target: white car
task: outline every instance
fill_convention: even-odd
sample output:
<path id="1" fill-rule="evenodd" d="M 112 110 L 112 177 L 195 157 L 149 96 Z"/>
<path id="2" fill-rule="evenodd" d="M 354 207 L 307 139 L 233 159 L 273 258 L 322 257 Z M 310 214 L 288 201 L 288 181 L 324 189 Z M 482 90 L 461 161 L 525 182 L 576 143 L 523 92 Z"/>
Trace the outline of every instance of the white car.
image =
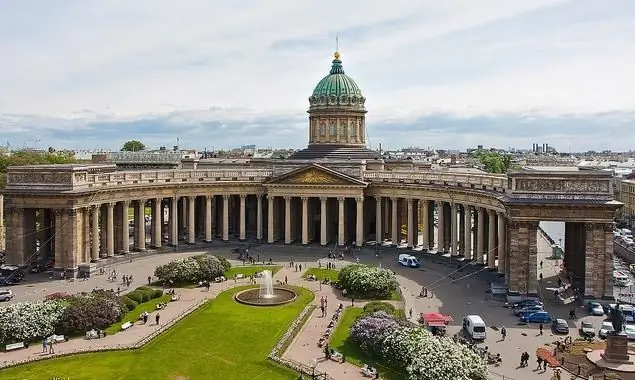
<path id="1" fill-rule="evenodd" d="M 412 251 L 420 252 L 423 251 L 424 247 L 422 245 L 418 245 L 414 247 L 413 246 Z"/>
<path id="2" fill-rule="evenodd" d="M 407 241 L 403 240 L 401 240 L 401 241 L 397 246 L 398 250 L 399 249 L 409 248 L 408 247 Z"/>
<path id="3" fill-rule="evenodd" d="M 591 315 L 596 316 L 603 316 L 604 314 L 604 309 L 601 304 L 600 304 L 596 302 L 593 302 L 589 304 L 589 311 Z"/>
<path id="4" fill-rule="evenodd" d="M 624 328 L 624 332 L 629 340 L 635 340 L 635 326 L 631 325 L 625 325 Z"/>
<path id="5" fill-rule="evenodd" d="M 384 247 L 389 247 L 393 245 L 393 244 L 392 240 L 388 239 L 387 239 L 383 241 L 381 245 Z"/>
<path id="6" fill-rule="evenodd" d="M 14 297 L 14 293 L 11 290 L 7 289 L 0 289 L 0 301 L 9 301 Z"/>
<path id="7" fill-rule="evenodd" d="M 613 322 L 604 321 L 606 322 L 603 322 L 599 331 L 598 334 L 599 337 L 605 339 L 607 338 L 608 334 L 612 333 L 614 330 L 612 323 Z"/>

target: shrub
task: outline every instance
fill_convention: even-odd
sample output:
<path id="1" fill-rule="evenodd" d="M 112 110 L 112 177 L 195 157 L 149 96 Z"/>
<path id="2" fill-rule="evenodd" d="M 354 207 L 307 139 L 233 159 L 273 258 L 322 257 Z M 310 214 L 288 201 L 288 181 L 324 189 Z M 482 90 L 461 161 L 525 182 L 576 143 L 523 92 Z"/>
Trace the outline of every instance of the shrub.
<path id="1" fill-rule="evenodd" d="M 151 290 L 153 291 L 154 289 L 148 286 L 140 286 L 135 289 L 135 290 L 139 290 L 146 291 Z"/>
<path id="2" fill-rule="evenodd" d="M 372 314 L 376 312 L 381 311 L 391 315 L 395 314 L 395 307 L 391 304 L 386 302 L 378 301 L 373 301 L 366 304 L 363 308 L 364 314 Z"/>
<path id="3" fill-rule="evenodd" d="M 232 267 L 231 264 L 228 259 L 227 259 L 223 257 L 215 256 L 216 257 L 220 260 L 221 264 L 222 265 L 224 269 L 223 273 L 224 273 L 228 272 L 231 268 Z"/>
<path id="4" fill-rule="evenodd" d="M 142 303 L 143 301 L 143 296 L 140 291 L 135 290 L 134 291 L 127 293 L 125 296 L 130 299 L 134 301 L 138 304 Z"/>
<path id="5" fill-rule="evenodd" d="M 158 266 L 155 270 L 154 274 L 160 281 L 167 282 L 174 284 L 182 284 L 195 283 L 204 280 L 212 280 L 217 277 L 221 276 L 226 272 L 225 268 L 230 267 L 229 263 L 224 263 L 222 258 L 212 255 L 200 255 L 198 256 L 178 259 L 163 265 Z"/>
<path id="6" fill-rule="evenodd" d="M 387 298 L 393 291 L 397 289 L 397 282 L 393 272 L 388 269 L 365 265 L 356 264 L 347 266 L 340 271 L 338 279 L 340 284 L 351 296 L 363 298 Z"/>
<path id="7" fill-rule="evenodd" d="M 163 296 L 163 290 L 159 289 L 155 289 L 157 290 L 154 290 L 154 299 L 159 298 Z"/>
<path id="8" fill-rule="evenodd" d="M 372 356 L 377 356 L 381 354 L 382 347 L 382 343 L 386 337 L 392 333 L 392 331 L 398 327 L 398 323 L 392 315 L 383 311 L 379 311 L 357 320 L 351 327 L 350 334 L 351 340 L 357 344 L 364 352 Z"/>
<path id="9" fill-rule="evenodd" d="M 12 343 L 20 341 L 26 341 L 36 338 L 40 338 L 51 335 L 55 332 L 55 327 L 60 317 L 68 305 L 68 302 L 63 300 L 47 300 L 35 302 L 19 303 L 9 305 L 0 309 L 0 342 L 7 343 Z"/>
<path id="10" fill-rule="evenodd" d="M 58 331 L 66 335 L 82 334 L 89 330 L 97 328 L 102 329 L 107 327 L 119 321 L 127 309 L 125 304 L 112 294 L 93 294 L 85 296 L 79 296 L 75 297 L 69 306 L 65 309 L 60 318 L 57 328 Z"/>
<path id="11" fill-rule="evenodd" d="M 135 301 L 131 299 L 126 295 L 120 297 L 121 300 L 126 307 L 127 310 L 130 311 L 134 310 L 138 305 L 139 304 Z"/>
<path id="12" fill-rule="evenodd" d="M 154 295 L 154 291 L 152 290 L 138 290 L 139 294 L 141 294 L 143 303 L 148 302 L 153 299 Z"/>

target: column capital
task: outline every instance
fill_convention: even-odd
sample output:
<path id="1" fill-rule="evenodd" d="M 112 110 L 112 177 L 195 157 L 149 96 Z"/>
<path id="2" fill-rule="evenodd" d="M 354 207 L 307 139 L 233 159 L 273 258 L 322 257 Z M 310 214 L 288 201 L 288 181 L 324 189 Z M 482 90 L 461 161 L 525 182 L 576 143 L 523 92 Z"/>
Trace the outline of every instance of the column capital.
<path id="1" fill-rule="evenodd" d="M 130 201 L 128 200 L 124 200 L 126 201 L 122 201 L 122 204 L 127 207 L 130 205 Z"/>
<path id="2" fill-rule="evenodd" d="M 328 199 L 328 197 L 323 196 L 319 198 L 321 202 L 326 202 Z"/>
<path id="3" fill-rule="evenodd" d="M 156 197 L 152 199 L 154 200 L 153 201 L 160 204 L 163 200 L 163 198 L 161 197 Z"/>
<path id="4" fill-rule="evenodd" d="M 100 210 L 98 209 L 102 206 L 99 204 L 95 204 L 91 205 L 91 210 L 93 211 Z"/>
<path id="5" fill-rule="evenodd" d="M 487 212 L 489 216 L 494 216 L 496 213 L 496 211 L 491 209 L 486 209 Z"/>
<path id="6" fill-rule="evenodd" d="M 205 196 L 206 201 L 208 201 L 212 199 L 213 197 L 213 195 L 207 194 Z"/>
<path id="7" fill-rule="evenodd" d="M 362 196 L 357 197 L 355 198 L 357 203 L 363 202 L 364 201 L 364 197 Z"/>
<path id="8" fill-rule="evenodd" d="M 291 200 L 292 196 L 288 195 L 286 195 L 283 197 L 285 201 L 289 202 Z"/>
<path id="9" fill-rule="evenodd" d="M 585 231 L 592 231 L 594 230 L 596 226 L 595 223 L 584 223 Z"/>
<path id="10" fill-rule="evenodd" d="M 505 219 L 506 215 L 504 212 L 499 212 L 501 211 L 497 212 L 497 216 L 501 218 Z"/>
<path id="11" fill-rule="evenodd" d="M 398 197 L 390 197 L 390 199 L 392 202 L 396 202 L 398 199 Z"/>
<path id="12" fill-rule="evenodd" d="M 256 194 L 257 199 L 261 200 L 263 198 L 264 194 L 263 194 L 260 193 Z"/>
<path id="13" fill-rule="evenodd" d="M 345 201 L 346 197 L 337 197 L 338 202 L 342 203 L 343 202 Z"/>
<path id="14" fill-rule="evenodd" d="M 114 202 L 110 202 L 106 203 L 107 207 L 112 209 L 117 204 Z"/>
<path id="15" fill-rule="evenodd" d="M 481 207 L 476 207 L 476 209 L 479 215 L 481 216 L 483 215 L 485 210 Z"/>
<path id="16" fill-rule="evenodd" d="M 268 200 L 268 201 L 272 202 L 274 201 L 276 196 L 271 194 L 267 194 L 266 197 Z"/>
<path id="17" fill-rule="evenodd" d="M 602 228 L 604 232 L 611 232 L 611 234 L 614 230 L 614 226 L 613 223 L 601 223 Z"/>
<path id="18" fill-rule="evenodd" d="M 410 197 L 406 198 L 406 200 L 408 204 L 412 204 L 414 202 L 414 198 Z"/>
<path id="19" fill-rule="evenodd" d="M 230 194 L 222 194 L 223 201 L 224 200 L 228 200 L 230 196 Z"/>
<path id="20" fill-rule="evenodd" d="M 240 194 L 239 195 L 239 196 L 241 200 L 245 200 L 247 198 L 247 194 L 242 193 Z"/>
<path id="21" fill-rule="evenodd" d="M 307 202 L 309 198 L 310 197 L 305 196 L 302 196 L 301 198 L 302 202 Z"/>

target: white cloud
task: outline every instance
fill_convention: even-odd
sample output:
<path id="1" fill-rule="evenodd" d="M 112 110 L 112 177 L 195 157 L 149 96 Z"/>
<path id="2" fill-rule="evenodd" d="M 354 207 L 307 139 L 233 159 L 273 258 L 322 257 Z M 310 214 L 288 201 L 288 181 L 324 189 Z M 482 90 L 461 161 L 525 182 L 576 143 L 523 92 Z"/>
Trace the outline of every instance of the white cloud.
<path id="1" fill-rule="evenodd" d="M 308 105 L 307 99 L 314 85 L 328 71 L 335 34 L 339 32 L 345 70 L 359 83 L 368 99 L 369 121 L 412 121 L 421 116 L 439 113 L 467 117 L 502 114 L 528 114 L 534 117 L 568 114 L 583 115 L 619 111 L 632 111 L 635 103 L 635 4 L 630 0 L 530 0 L 448 0 L 443 2 L 423 0 L 330 0 L 316 1 L 194 0 L 80 1 L 51 0 L 37 4 L 4 2 L 0 9 L 0 114 L 17 115 L 0 128 L 25 129 L 25 118 L 33 128 L 44 128 L 44 121 L 62 117 L 71 121 L 55 122 L 57 129 L 82 128 L 82 121 L 128 121 L 165 114 L 171 122 L 187 125 L 212 120 L 253 124 L 265 117 L 302 117 Z M 297 130 L 297 123 L 279 127 Z"/>

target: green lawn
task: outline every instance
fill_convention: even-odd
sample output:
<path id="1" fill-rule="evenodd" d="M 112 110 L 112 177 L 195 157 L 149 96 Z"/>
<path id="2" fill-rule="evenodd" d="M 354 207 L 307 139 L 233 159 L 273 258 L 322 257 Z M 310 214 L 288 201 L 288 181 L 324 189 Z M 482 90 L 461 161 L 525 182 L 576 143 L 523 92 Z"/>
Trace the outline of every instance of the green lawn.
<path id="1" fill-rule="evenodd" d="M 396 290 L 391 292 L 391 293 L 388 297 L 367 299 L 362 297 L 356 297 L 358 296 L 353 297 L 351 294 L 347 294 L 345 297 L 351 299 L 349 298 L 353 298 L 357 301 L 370 301 L 374 300 L 389 301 L 401 301 L 402 299 L 398 291 Z"/>
<path id="2" fill-rule="evenodd" d="M 229 280 L 233 279 L 235 274 L 243 274 L 245 277 L 253 275 L 264 270 L 270 270 L 274 274 L 281 269 L 281 266 L 266 265 L 262 266 L 254 265 L 247 265 L 243 266 L 235 266 L 225 273 L 225 277 Z"/>
<path id="3" fill-rule="evenodd" d="M 406 380 L 406 375 L 397 370 L 385 365 L 381 362 L 366 355 L 362 352 L 358 346 L 349 339 L 350 331 L 351 326 L 355 321 L 363 312 L 362 308 L 352 307 L 354 308 L 346 308 L 329 342 L 330 347 L 343 354 L 348 362 L 361 367 L 365 364 L 377 368 L 380 373 L 380 378 L 388 380 Z"/>
<path id="4" fill-rule="evenodd" d="M 138 305 L 135 309 L 126 313 L 120 322 L 116 323 L 103 330 L 109 335 L 114 334 L 121 331 L 121 325 L 126 322 L 131 321 L 133 324 L 140 319 L 139 318 L 140 314 L 146 311 L 150 313 L 156 310 L 156 305 L 161 302 L 169 303 L 171 296 L 169 295 L 163 295 L 163 296 Z"/>
<path id="5" fill-rule="evenodd" d="M 200 379 L 218 380 L 237 379 L 295 380 L 299 375 L 266 359 L 268 354 L 304 307 L 314 298 L 314 294 L 306 289 L 294 288 L 300 296 L 294 303 L 276 307 L 256 307 L 234 303 L 233 296 L 236 292 L 251 287 L 244 286 L 231 289 L 222 293 L 217 297 L 142 348 L 137 350 L 85 354 L 33 363 L 0 371 L 0 377 L 4 380 L 29 380 L 58 378 L 79 379 L 163 380 Z M 64 350 L 63 342 L 57 349 Z"/>
<path id="6" fill-rule="evenodd" d="M 301 277 L 306 278 L 310 275 L 315 275 L 319 281 L 322 281 L 326 276 L 329 280 L 333 282 L 338 281 L 339 270 L 335 270 L 318 268 L 308 268 Z"/>

